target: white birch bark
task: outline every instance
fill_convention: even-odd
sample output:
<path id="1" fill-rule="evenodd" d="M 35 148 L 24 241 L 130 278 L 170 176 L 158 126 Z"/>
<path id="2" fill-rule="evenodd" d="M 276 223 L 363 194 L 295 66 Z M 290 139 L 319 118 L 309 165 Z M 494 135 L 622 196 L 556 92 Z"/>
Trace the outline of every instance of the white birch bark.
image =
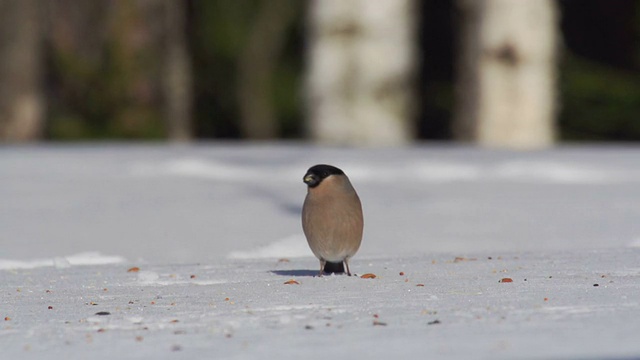
<path id="1" fill-rule="evenodd" d="M 308 130 L 311 137 L 319 142 L 350 145 L 397 145 L 410 142 L 413 132 L 413 117 L 416 50 L 415 18 L 416 4 L 413 0 L 313 0 L 310 4 L 307 92 L 307 102 Z"/>
<path id="2" fill-rule="evenodd" d="M 457 105 L 454 122 L 454 132 L 458 139 L 474 142 L 485 146 L 511 148 L 543 148 L 553 144 L 555 129 L 554 124 L 557 106 L 556 97 L 556 65 L 558 45 L 558 17 L 556 5 L 552 0 L 523 1 L 517 0 L 457 0 L 461 18 L 460 56 L 458 60 Z"/>

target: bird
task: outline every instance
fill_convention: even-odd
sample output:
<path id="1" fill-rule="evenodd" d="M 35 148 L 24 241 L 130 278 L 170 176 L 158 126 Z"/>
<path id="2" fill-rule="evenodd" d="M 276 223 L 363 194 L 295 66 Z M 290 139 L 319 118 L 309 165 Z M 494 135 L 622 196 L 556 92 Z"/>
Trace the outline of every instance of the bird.
<path id="1" fill-rule="evenodd" d="M 346 268 L 347 275 L 351 276 L 349 261 L 359 249 L 362 240 L 364 224 L 361 200 L 346 174 L 340 169 L 331 165 L 319 164 L 310 167 L 303 177 L 303 181 L 307 186 L 307 191 L 302 210 L 302 227 L 309 246 L 313 253 L 320 261 L 319 277 L 325 273 L 344 273 Z"/>

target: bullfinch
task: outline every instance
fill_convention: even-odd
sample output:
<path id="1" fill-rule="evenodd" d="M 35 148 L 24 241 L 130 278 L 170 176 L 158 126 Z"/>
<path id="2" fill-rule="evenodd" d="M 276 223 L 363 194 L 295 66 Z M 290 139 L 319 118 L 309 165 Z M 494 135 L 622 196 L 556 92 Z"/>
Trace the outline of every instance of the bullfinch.
<path id="1" fill-rule="evenodd" d="M 302 226 L 309 245 L 313 253 L 320 261 L 320 277 L 324 272 L 331 273 L 344 273 L 346 268 L 346 273 L 351 276 L 348 261 L 359 249 L 363 234 L 363 214 L 360 199 L 349 179 L 341 169 L 330 165 L 321 164 L 310 167 L 302 179 L 307 186 L 307 192 L 302 211 Z"/>

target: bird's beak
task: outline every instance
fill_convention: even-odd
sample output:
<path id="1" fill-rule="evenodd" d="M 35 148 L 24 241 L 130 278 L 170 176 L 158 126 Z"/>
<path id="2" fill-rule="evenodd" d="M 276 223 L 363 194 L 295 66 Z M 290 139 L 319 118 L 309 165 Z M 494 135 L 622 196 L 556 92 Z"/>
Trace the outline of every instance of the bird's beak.
<path id="1" fill-rule="evenodd" d="M 311 174 L 308 174 L 303 177 L 303 182 L 310 186 L 312 186 L 317 183 L 317 178 L 315 175 Z"/>

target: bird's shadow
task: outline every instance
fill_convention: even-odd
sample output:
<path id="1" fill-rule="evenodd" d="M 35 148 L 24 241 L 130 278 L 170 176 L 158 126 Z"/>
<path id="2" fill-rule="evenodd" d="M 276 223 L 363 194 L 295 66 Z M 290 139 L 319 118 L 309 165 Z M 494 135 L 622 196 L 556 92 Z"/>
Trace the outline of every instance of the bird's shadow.
<path id="1" fill-rule="evenodd" d="M 284 276 L 289 276 L 310 277 L 315 277 L 319 275 L 319 272 L 316 270 L 307 270 L 300 269 L 296 270 L 271 270 L 270 272 L 277 275 Z M 323 272 L 322 275 L 327 276 L 337 275 L 338 276 L 347 274 L 343 273 Z"/>
<path id="2" fill-rule="evenodd" d="M 272 270 L 271 273 L 282 276 L 290 276 L 309 277 L 313 277 L 318 275 L 318 271 L 316 270 L 307 270 L 299 269 L 297 270 Z"/>

